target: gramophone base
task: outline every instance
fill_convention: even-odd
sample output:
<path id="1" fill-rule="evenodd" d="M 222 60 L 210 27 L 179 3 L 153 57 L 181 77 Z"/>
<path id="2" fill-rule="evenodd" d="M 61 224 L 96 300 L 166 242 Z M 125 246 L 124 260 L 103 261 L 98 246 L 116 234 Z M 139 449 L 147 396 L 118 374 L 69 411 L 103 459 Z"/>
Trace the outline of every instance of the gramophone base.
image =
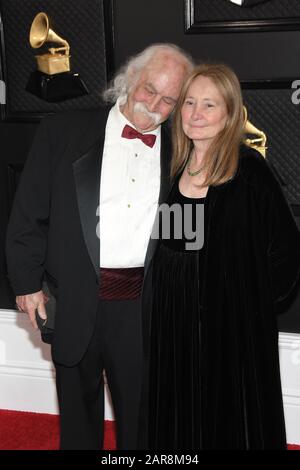
<path id="1" fill-rule="evenodd" d="M 50 102 L 59 102 L 89 94 L 87 87 L 77 73 L 69 72 L 61 73 L 53 75 L 48 75 L 36 70 L 30 76 L 26 89 L 27 91 L 44 100 Z"/>

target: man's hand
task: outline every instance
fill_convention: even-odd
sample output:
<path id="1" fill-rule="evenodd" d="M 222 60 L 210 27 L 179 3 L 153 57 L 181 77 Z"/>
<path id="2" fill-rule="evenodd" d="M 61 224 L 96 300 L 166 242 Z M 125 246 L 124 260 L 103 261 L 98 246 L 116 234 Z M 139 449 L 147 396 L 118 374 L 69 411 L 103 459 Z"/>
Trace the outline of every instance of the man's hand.
<path id="1" fill-rule="evenodd" d="M 34 329 L 39 329 L 36 321 L 36 309 L 38 314 L 43 320 L 47 319 L 46 309 L 45 308 L 45 304 L 48 300 L 48 297 L 44 294 L 42 290 L 38 291 L 38 292 L 30 294 L 19 296 L 16 297 L 16 305 L 19 311 L 23 312 L 28 314 L 31 323 Z"/>

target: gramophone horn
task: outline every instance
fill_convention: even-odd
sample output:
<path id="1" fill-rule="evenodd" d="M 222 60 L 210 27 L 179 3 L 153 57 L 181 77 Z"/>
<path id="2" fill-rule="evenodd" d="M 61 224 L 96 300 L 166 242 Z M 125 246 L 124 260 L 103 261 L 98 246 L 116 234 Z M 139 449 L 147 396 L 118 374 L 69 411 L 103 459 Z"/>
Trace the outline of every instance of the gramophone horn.
<path id="1" fill-rule="evenodd" d="M 63 44 L 68 46 L 67 42 L 53 31 L 50 27 L 50 22 L 48 17 L 46 13 L 40 11 L 35 17 L 32 23 L 30 31 L 29 38 L 30 43 L 33 48 L 38 48 L 42 46 L 46 42 L 51 42 Z"/>
<path id="2" fill-rule="evenodd" d="M 55 33 L 50 27 L 50 21 L 48 15 L 44 12 L 40 12 L 34 18 L 31 24 L 29 36 L 29 41 L 32 47 L 36 49 L 48 42 L 60 45 L 57 47 L 50 47 L 47 52 L 35 56 L 37 64 L 37 70 L 31 74 L 26 89 L 38 97 L 49 102 L 57 102 L 85 95 L 89 93 L 88 89 L 80 77 L 78 73 L 71 72 L 70 65 L 70 47 L 67 41 Z"/>
<path id="3" fill-rule="evenodd" d="M 259 151 L 262 155 L 262 156 L 266 157 L 266 152 L 267 148 L 266 145 L 267 137 L 265 133 L 261 130 L 254 126 L 248 119 L 248 115 L 247 110 L 245 106 L 243 106 L 244 116 L 244 133 L 247 134 L 252 134 L 256 137 L 251 139 L 247 137 L 244 141 L 247 145 L 254 148 Z"/>

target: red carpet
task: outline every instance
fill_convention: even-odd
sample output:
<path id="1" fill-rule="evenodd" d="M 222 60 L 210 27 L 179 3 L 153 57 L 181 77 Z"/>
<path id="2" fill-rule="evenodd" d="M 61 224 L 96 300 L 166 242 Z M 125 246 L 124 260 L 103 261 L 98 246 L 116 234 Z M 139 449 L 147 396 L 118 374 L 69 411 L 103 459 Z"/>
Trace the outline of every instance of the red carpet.
<path id="1" fill-rule="evenodd" d="M 57 450 L 59 445 L 59 421 L 58 416 L 54 415 L 11 411 L 2 410 L 0 413 L 0 450 Z M 114 421 L 105 421 L 104 450 L 116 450 L 114 426 Z M 289 450 L 300 450 L 300 445 L 289 445 Z"/>
<path id="2" fill-rule="evenodd" d="M 59 417 L 56 415 L 0 410 L 0 450 L 57 450 L 59 447 Z M 109 450 L 116 450 L 114 427 L 114 421 L 105 421 L 104 449 Z"/>

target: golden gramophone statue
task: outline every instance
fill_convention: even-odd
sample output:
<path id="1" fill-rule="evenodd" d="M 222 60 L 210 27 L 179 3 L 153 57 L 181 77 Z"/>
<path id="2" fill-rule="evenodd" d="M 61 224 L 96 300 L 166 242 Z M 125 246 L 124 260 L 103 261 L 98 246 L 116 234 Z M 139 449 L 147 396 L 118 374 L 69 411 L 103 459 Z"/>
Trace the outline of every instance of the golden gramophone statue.
<path id="1" fill-rule="evenodd" d="M 267 149 L 266 144 L 267 138 L 265 133 L 254 126 L 248 119 L 248 115 L 246 107 L 245 106 L 243 107 L 244 113 L 244 133 L 247 135 L 253 135 L 257 137 L 253 138 L 247 138 L 247 136 L 244 140 L 245 144 L 255 149 L 259 152 L 260 152 L 263 157 L 266 157 L 266 151 Z"/>
<path id="2" fill-rule="evenodd" d="M 47 53 L 36 55 L 37 66 L 37 70 L 31 74 L 26 90 L 47 101 L 53 102 L 62 101 L 84 95 L 88 93 L 87 87 L 80 78 L 78 73 L 72 73 L 70 69 L 70 47 L 68 42 L 51 29 L 49 17 L 45 12 L 40 12 L 35 17 L 31 25 L 29 36 L 29 41 L 32 48 L 37 49 L 48 43 L 56 44 L 60 47 L 50 47 Z"/>

